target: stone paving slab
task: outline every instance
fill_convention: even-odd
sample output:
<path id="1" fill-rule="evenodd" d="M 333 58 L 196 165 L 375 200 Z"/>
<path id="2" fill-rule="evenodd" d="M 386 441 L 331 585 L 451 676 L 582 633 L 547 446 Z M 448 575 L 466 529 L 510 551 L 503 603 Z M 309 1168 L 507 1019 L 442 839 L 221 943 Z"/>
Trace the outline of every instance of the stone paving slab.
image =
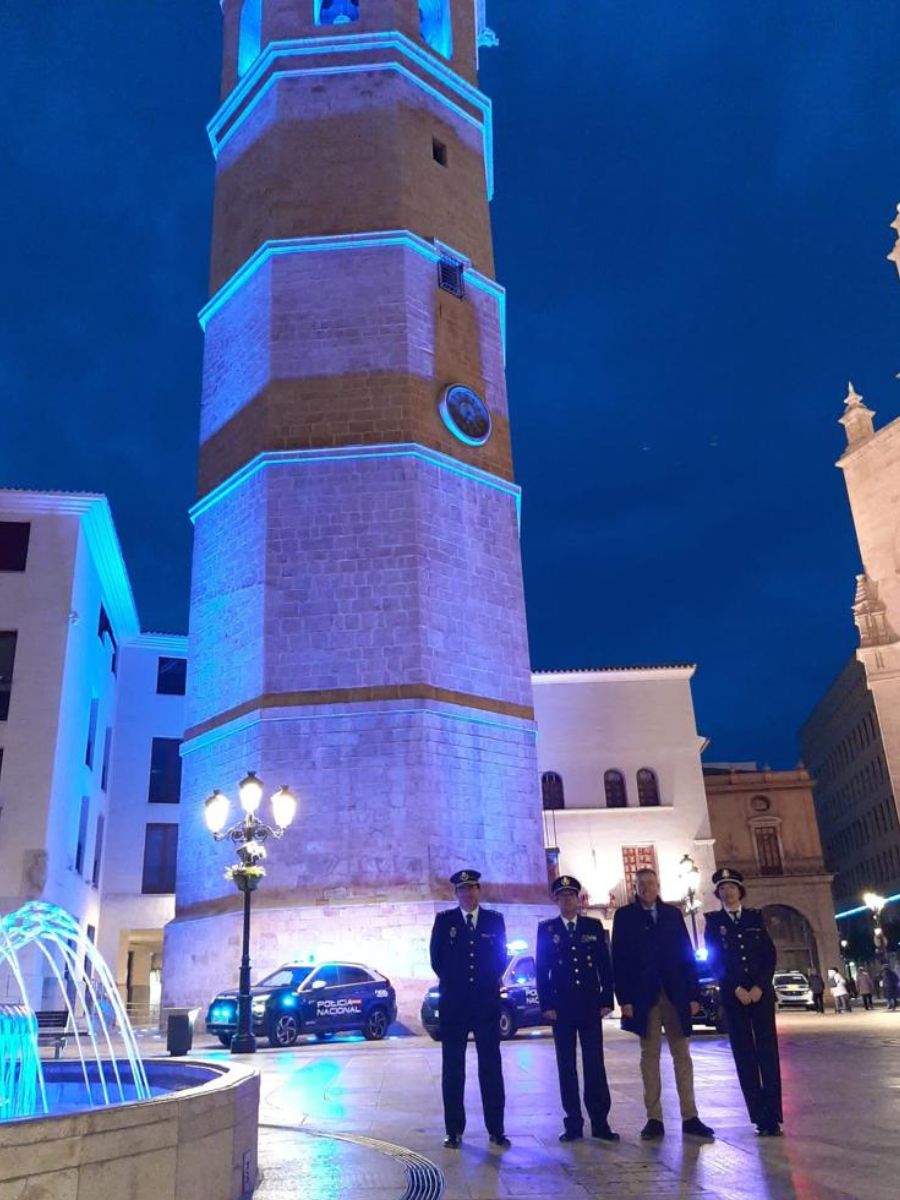
<path id="1" fill-rule="evenodd" d="M 717 1129 L 717 1141 L 707 1145 L 682 1139 L 670 1063 L 663 1050 L 666 1136 L 661 1144 L 642 1144 L 638 1135 L 643 1122 L 637 1040 L 612 1027 L 606 1033 L 607 1065 L 613 1099 L 611 1122 L 624 1139 L 614 1147 L 589 1140 L 560 1146 L 561 1119 L 552 1040 L 545 1033 L 521 1035 L 502 1047 L 507 1095 L 507 1130 L 514 1143 L 505 1153 L 490 1147 L 482 1125 L 473 1046 L 469 1049 L 468 1126 L 460 1151 L 443 1150 L 440 1093 L 440 1046 L 423 1037 L 371 1044 L 340 1040 L 256 1054 L 254 1063 L 262 1072 L 263 1122 L 292 1125 L 303 1131 L 376 1138 L 417 1152 L 437 1165 L 446 1178 L 445 1200 L 610 1200 L 657 1196 L 662 1200 L 896 1200 L 897 1101 L 900 1096 L 900 1015 L 880 1012 L 842 1017 L 784 1013 L 779 1019 L 785 1092 L 786 1138 L 757 1139 L 743 1106 L 726 1038 L 703 1034 L 694 1039 L 696 1089 L 701 1115 Z M 395 1162 L 375 1166 L 368 1154 L 346 1142 L 319 1149 L 322 1140 L 295 1132 L 261 1130 L 262 1163 L 271 1162 L 259 1200 L 401 1200 L 406 1186 Z M 216 1047 L 198 1047 L 194 1054 L 215 1059 L 227 1053 Z"/>

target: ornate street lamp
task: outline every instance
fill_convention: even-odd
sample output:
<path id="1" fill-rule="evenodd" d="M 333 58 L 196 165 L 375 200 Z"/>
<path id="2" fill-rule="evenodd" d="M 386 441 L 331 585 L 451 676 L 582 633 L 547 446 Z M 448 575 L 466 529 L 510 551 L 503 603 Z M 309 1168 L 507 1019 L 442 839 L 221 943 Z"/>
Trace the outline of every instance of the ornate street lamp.
<path id="1" fill-rule="evenodd" d="M 264 842 L 271 836 L 280 839 L 296 815 L 297 799 L 287 787 L 282 787 L 271 796 L 274 825 L 270 826 L 256 816 L 264 793 L 264 785 L 253 771 L 249 771 L 239 785 L 239 801 L 244 814 L 235 824 L 226 829 L 231 800 L 217 789 L 204 802 L 204 816 L 206 824 L 216 841 L 229 840 L 234 844 L 239 862 L 227 868 L 226 875 L 243 894 L 243 929 L 236 1032 L 230 1044 L 231 1053 L 255 1053 L 256 1041 L 252 1031 L 250 941 L 251 895 L 266 872 L 260 861 L 266 857 Z"/>
<path id="2" fill-rule="evenodd" d="M 678 878 L 682 888 L 682 903 L 685 913 L 690 916 L 694 949 L 698 948 L 698 935 L 696 917 L 701 905 L 698 895 L 700 880 L 700 872 L 690 855 L 686 853 L 678 863 Z"/>
<path id="3" fill-rule="evenodd" d="M 863 896 L 863 902 L 872 912 L 874 924 L 873 937 L 876 961 L 884 962 L 884 954 L 886 946 L 886 942 L 880 922 L 880 915 L 887 902 L 885 896 L 872 892 L 865 892 Z"/>

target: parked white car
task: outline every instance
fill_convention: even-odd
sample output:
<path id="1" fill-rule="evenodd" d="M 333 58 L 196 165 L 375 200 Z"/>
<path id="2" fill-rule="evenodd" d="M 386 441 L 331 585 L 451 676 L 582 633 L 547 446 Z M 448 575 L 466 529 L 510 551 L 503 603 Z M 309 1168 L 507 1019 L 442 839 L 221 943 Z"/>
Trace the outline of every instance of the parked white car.
<path id="1" fill-rule="evenodd" d="M 794 1007 L 811 1010 L 815 1008 L 812 991 L 807 977 L 798 971 L 776 972 L 773 978 L 773 983 L 778 1009 Z"/>

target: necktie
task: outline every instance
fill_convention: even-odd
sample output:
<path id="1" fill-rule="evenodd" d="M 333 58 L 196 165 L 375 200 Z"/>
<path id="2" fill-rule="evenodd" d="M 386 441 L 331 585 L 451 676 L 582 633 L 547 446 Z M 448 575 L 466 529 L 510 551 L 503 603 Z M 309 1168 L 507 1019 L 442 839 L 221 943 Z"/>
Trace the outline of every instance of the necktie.
<path id="1" fill-rule="evenodd" d="M 474 931 L 474 919 L 472 913 L 468 913 L 466 916 L 466 921 L 469 931 L 472 932 Z"/>
<path id="2" fill-rule="evenodd" d="M 729 914 L 732 920 L 735 925 L 738 921 L 740 916 L 740 911 L 731 911 Z"/>
<path id="3" fill-rule="evenodd" d="M 568 931 L 570 938 L 574 937 L 575 931 L 575 921 L 567 921 Z"/>

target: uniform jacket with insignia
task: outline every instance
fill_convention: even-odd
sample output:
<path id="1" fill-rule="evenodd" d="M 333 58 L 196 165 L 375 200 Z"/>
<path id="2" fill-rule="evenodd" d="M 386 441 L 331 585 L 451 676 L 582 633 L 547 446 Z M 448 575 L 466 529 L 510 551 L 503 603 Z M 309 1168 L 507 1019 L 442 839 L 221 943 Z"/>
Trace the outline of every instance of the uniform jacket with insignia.
<path id="1" fill-rule="evenodd" d="M 474 931 L 470 932 L 459 906 L 436 914 L 430 941 L 430 956 L 432 968 L 438 978 L 440 987 L 440 1009 L 442 1018 L 451 1019 L 455 1013 L 466 1014 L 474 1010 L 489 1012 L 500 1008 L 500 980 L 507 963 L 507 952 L 505 922 L 501 913 L 480 906 Z"/>
<path id="2" fill-rule="evenodd" d="M 601 921 L 578 915 L 574 936 L 570 936 L 566 922 L 560 917 L 540 922 L 537 935 L 536 956 L 537 984 L 541 1011 L 555 1010 L 562 1016 L 579 1011 L 613 1007 L 613 979 L 606 934 Z"/>
<path id="3" fill-rule="evenodd" d="M 774 994 L 772 980 L 776 965 L 776 949 L 766 929 L 762 913 L 756 909 L 742 907 L 740 919 L 736 923 L 724 908 L 705 914 L 705 942 L 710 970 L 720 985 L 722 1003 L 727 1006 L 737 1006 L 741 1003 L 735 995 L 735 988 L 740 987 L 747 989 L 758 986 L 766 993 Z"/>

